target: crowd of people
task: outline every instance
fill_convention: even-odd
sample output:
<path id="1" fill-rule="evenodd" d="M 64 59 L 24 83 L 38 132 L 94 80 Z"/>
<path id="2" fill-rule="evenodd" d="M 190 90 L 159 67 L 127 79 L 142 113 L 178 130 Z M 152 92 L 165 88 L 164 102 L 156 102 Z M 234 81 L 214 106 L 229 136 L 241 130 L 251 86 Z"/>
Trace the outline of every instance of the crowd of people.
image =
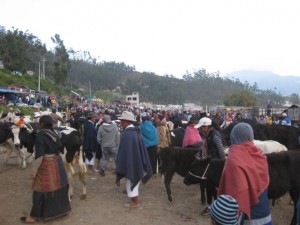
<path id="1" fill-rule="evenodd" d="M 120 180 L 125 178 L 124 192 L 131 201 L 124 206 L 131 208 L 136 208 L 140 207 L 139 192 L 140 182 L 145 183 L 154 175 L 158 173 L 159 157 L 159 152 L 171 145 L 170 129 L 166 122 L 172 121 L 174 128 L 185 126 L 185 132 L 182 147 L 198 149 L 198 156 L 225 160 L 224 144 L 221 133 L 221 129 L 225 129 L 231 122 L 239 122 L 232 131 L 230 136 L 231 144 L 218 191 L 207 198 L 207 207 L 201 212 L 202 216 L 211 215 L 212 224 L 272 224 L 267 195 L 267 188 L 269 181 L 266 158 L 260 149 L 253 145 L 253 129 L 247 124 L 242 122 L 242 117 L 240 113 L 235 114 L 218 112 L 215 116 L 197 111 L 177 111 L 157 110 L 132 108 L 127 106 L 91 108 L 89 111 L 84 113 L 83 109 L 75 111 L 70 111 L 68 118 L 59 117 L 54 108 L 50 115 L 43 116 L 38 119 L 41 129 L 38 134 L 35 146 L 36 152 L 35 169 L 32 175 L 33 179 L 33 204 L 30 216 L 20 218 L 24 223 L 32 223 L 40 219 L 47 219 L 68 213 L 71 209 L 67 196 L 68 183 L 59 153 L 59 136 L 53 131 L 59 121 L 79 130 L 82 136 L 85 161 L 89 173 L 105 176 L 109 162 L 113 158 L 117 185 L 120 185 Z M 292 125 L 284 111 L 281 120 L 281 124 Z M 52 179 L 52 174 L 59 174 L 58 178 Z M 214 202 L 212 198 L 214 194 L 219 196 Z M 259 118 L 255 122 L 262 123 L 263 118 Z M 18 123 L 22 124 L 22 114 Z M 61 207 L 56 207 L 57 203 Z"/>

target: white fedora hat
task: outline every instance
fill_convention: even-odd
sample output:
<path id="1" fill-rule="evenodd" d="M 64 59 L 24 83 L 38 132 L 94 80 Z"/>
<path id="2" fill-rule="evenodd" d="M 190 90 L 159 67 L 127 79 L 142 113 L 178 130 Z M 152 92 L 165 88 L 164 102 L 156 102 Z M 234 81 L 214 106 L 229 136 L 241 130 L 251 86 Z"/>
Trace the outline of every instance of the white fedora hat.
<path id="1" fill-rule="evenodd" d="M 134 115 L 132 112 L 124 111 L 121 116 L 122 117 L 117 118 L 120 120 L 124 120 L 134 122 L 136 122 Z"/>

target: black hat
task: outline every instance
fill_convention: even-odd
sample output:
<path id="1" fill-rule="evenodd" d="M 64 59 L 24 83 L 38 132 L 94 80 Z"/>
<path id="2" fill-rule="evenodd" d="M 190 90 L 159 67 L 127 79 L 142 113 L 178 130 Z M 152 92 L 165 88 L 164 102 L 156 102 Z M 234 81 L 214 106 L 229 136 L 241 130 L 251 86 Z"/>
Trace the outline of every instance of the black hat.
<path id="1" fill-rule="evenodd" d="M 86 117 L 88 118 L 92 118 L 96 117 L 95 113 L 93 112 L 89 112 Z"/>
<path id="2" fill-rule="evenodd" d="M 194 124 L 198 124 L 199 120 L 196 118 L 195 117 L 191 117 L 189 121 L 188 122 L 189 124 L 194 123 Z"/>

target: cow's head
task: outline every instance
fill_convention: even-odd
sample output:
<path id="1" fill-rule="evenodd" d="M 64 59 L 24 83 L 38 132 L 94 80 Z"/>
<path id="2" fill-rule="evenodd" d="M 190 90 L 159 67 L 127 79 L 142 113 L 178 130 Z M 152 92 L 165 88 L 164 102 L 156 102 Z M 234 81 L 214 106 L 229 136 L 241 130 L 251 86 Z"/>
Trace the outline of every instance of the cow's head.
<path id="1" fill-rule="evenodd" d="M 210 157 L 203 158 L 196 154 L 195 159 L 191 166 L 190 170 L 187 174 L 184 179 L 184 183 L 187 185 L 189 185 L 199 183 L 204 180 L 206 179 L 206 175 L 211 159 Z"/>
<path id="2" fill-rule="evenodd" d="M 20 148 L 20 141 L 19 137 L 20 127 L 19 127 L 15 125 L 13 125 L 12 127 L 11 125 L 11 129 L 13 134 L 13 140 L 14 144 L 17 149 Z"/>
<path id="3" fill-rule="evenodd" d="M 21 125 L 19 129 L 20 129 L 19 134 L 20 145 L 21 147 L 25 146 L 26 147 L 28 152 L 32 153 L 34 150 L 34 146 L 36 138 L 36 134 L 37 134 L 36 130 L 32 128 L 32 126 L 26 124 L 22 124 L 24 125 Z"/>

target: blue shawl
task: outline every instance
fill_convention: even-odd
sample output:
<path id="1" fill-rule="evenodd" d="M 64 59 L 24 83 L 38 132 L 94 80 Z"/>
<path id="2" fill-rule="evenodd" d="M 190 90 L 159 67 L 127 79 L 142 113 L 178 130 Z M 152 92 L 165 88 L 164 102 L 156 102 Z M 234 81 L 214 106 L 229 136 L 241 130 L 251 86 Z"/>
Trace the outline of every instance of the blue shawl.
<path id="1" fill-rule="evenodd" d="M 119 185 L 122 178 L 125 177 L 131 181 L 132 184 L 131 189 L 132 191 L 139 181 L 141 181 L 145 184 L 149 180 L 152 175 L 152 169 L 148 154 L 144 142 L 140 133 L 139 129 L 135 127 L 130 127 L 125 129 L 121 136 L 117 157 L 116 166 L 116 184 Z"/>

